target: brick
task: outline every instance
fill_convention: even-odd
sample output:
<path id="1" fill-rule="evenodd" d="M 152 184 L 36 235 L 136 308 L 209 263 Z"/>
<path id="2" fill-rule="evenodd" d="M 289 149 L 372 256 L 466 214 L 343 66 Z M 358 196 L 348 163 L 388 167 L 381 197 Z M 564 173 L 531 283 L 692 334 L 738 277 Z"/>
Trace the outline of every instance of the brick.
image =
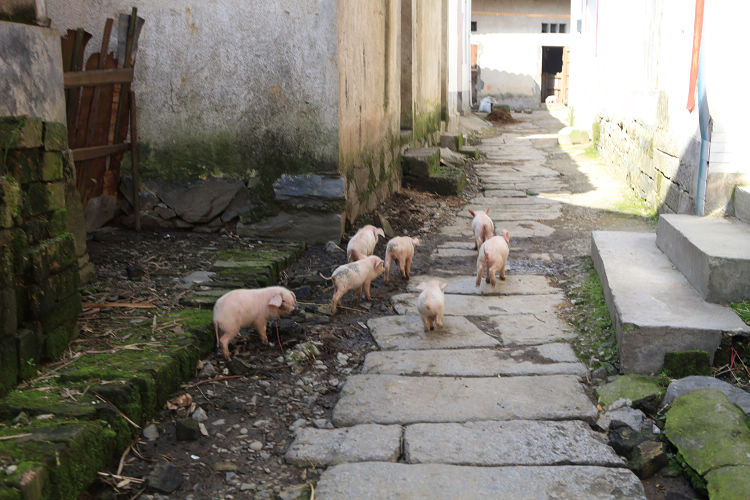
<path id="1" fill-rule="evenodd" d="M 50 216 L 49 220 L 48 229 L 50 237 L 57 237 L 62 235 L 67 232 L 66 220 L 67 214 L 67 209 L 58 209 L 53 212 Z"/>
<path id="2" fill-rule="evenodd" d="M 48 360 L 57 360 L 66 350 L 70 340 L 74 337 L 75 322 L 59 326 L 50 331 L 45 331 L 44 334 L 43 359 Z"/>
<path id="3" fill-rule="evenodd" d="M 35 284 L 28 287 L 29 306 L 31 312 L 35 318 L 45 318 L 49 315 L 67 314 L 65 310 L 55 309 L 61 307 L 60 301 L 64 300 L 77 294 L 77 289 L 79 284 L 77 267 L 68 271 L 48 277 L 43 284 Z"/>
<path id="4" fill-rule="evenodd" d="M 68 324 L 76 321 L 82 309 L 81 304 L 81 295 L 76 291 L 74 294 L 67 297 L 62 297 L 55 305 L 54 309 L 45 317 L 41 320 L 41 324 L 44 331 L 49 331 L 60 326 Z"/>
<path id="5" fill-rule="evenodd" d="M 3 148 L 20 149 L 35 148 L 43 146 L 42 139 L 43 127 L 41 119 L 22 116 L 20 117 L 6 117 L 0 118 L 0 144 L 3 144 Z"/>
<path id="6" fill-rule="evenodd" d="M 0 178 L 0 228 L 9 229 L 20 222 L 20 216 L 22 199 L 21 192 L 21 186 L 13 178 L 4 176 Z"/>
<path id="7" fill-rule="evenodd" d="M 47 151 L 62 151 L 68 149 L 68 131 L 65 124 L 58 122 L 44 122 L 44 138 L 43 136 L 44 148 Z"/>
<path id="8" fill-rule="evenodd" d="M 59 152 L 44 152 L 42 157 L 41 180 L 46 181 L 59 181 L 63 179 L 63 169 L 62 154 Z"/>

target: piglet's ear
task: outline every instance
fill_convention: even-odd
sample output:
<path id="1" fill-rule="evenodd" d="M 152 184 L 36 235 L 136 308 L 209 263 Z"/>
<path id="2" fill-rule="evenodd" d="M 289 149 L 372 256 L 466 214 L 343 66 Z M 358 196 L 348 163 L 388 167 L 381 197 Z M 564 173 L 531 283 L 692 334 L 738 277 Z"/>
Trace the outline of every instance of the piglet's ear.
<path id="1" fill-rule="evenodd" d="M 447 286 L 447 283 L 440 283 L 440 288 L 443 292 L 446 288 Z"/>
<path id="2" fill-rule="evenodd" d="M 419 290 L 423 290 L 427 287 L 427 283 L 425 282 L 421 282 L 416 288 Z"/>
<path id="3" fill-rule="evenodd" d="M 419 238 L 413 238 L 412 241 L 413 245 L 418 246 L 420 245 L 420 241 Z"/>
<path id="4" fill-rule="evenodd" d="M 384 267 L 384 263 L 382 260 L 378 260 L 375 264 L 374 268 L 376 272 L 377 271 L 378 271 Z"/>
<path id="5" fill-rule="evenodd" d="M 492 207 L 487 207 L 485 211 L 486 214 L 488 215 L 490 211 L 490 208 Z"/>
<path id="6" fill-rule="evenodd" d="M 274 294 L 269 300 L 268 305 L 276 307 L 280 307 L 282 304 L 282 298 L 280 294 Z"/>
<path id="7" fill-rule="evenodd" d="M 469 213 L 473 216 L 475 216 L 475 212 L 473 210 L 469 209 L 468 208 Z"/>
<path id="8" fill-rule="evenodd" d="M 384 231 L 380 228 L 376 228 L 375 231 L 376 239 L 378 235 L 379 235 L 385 238 L 385 236 Z"/>

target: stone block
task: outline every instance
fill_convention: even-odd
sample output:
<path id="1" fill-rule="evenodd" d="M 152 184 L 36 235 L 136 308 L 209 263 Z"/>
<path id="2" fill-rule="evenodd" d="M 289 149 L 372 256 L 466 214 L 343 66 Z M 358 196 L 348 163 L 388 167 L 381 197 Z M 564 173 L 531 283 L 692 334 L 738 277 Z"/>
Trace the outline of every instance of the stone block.
<path id="1" fill-rule="evenodd" d="M 750 186 L 741 186 L 737 185 L 735 189 L 734 196 L 734 212 L 736 217 L 743 222 L 750 225 Z"/>
<path id="2" fill-rule="evenodd" d="M 224 178 L 210 178 L 205 180 L 183 184 L 154 183 L 158 197 L 178 214 L 181 219 L 192 224 L 205 224 L 219 217 L 234 198 L 239 190 L 245 189 L 244 183 L 240 180 Z"/>
<path id="3" fill-rule="evenodd" d="M 706 214 L 723 215 L 729 214 L 732 207 L 732 196 L 736 185 L 750 182 L 750 174 L 721 172 L 712 172 L 709 170 L 706 181 L 705 201 L 705 205 L 704 209 Z"/>
<path id="4" fill-rule="evenodd" d="M 298 430 L 294 441 L 290 446 L 285 456 L 286 462 L 303 466 L 316 465 L 333 465 L 341 463 L 372 461 L 386 461 L 395 462 L 400 455 L 402 430 L 400 425 L 389 425 L 363 424 L 339 429 L 325 429 L 305 428 Z"/>
<path id="5" fill-rule="evenodd" d="M 48 182 L 55 181 L 59 181 L 63 179 L 63 169 L 62 154 L 59 152 L 44 152 L 42 156 L 41 173 L 40 179 Z"/>
<path id="6" fill-rule="evenodd" d="M 15 290 L 12 288 L 1 287 L 0 290 L 0 337 L 12 335 L 16 332 L 17 322 L 17 306 L 15 298 Z"/>
<path id="7" fill-rule="evenodd" d="M 710 376 L 690 376 L 681 379 L 672 381 L 668 387 L 663 401 L 662 402 L 662 407 L 670 405 L 678 397 L 684 394 L 698 390 L 710 388 L 715 389 L 723 393 L 728 397 L 730 401 L 738 406 L 750 417 L 750 395 L 747 391 L 728 383 Z"/>
<path id="8" fill-rule="evenodd" d="M 664 387 L 661 387 L 656 379 L 638 375 L 624 375 L 617 377 L 614 381 L 604 384 L 596 389 L 596 393 L 598 397 L 598 401 L 605 407 L 620 399 L 628 399 L 632 401 L 634 407 L 643 408 L 645 411 L 654 410 L 661 401 L 665 391 Z"/>
<path id="9" fill-rule="evenodd" d="M 693 375 L 701 375 L 706 376 L 711 374 L 711 366 L 709 354 L 705 351 L 700 351 L 695 350 L 691 351 L 687 351 L 669 352 L 665 354 L 663 367 L 663 371 L 671 378 L 677 379 Z"/>
<path id="10" fill-rule="evenodd" d="M 8 175 L 13 177 L 19 182 L 23 184 L 41 180 L 41 168 L 42 154 L 39 149 L 30 149 L 26 150 L 10 150 L 7 155 L 5 169 Z"/>
<path id="11" fill-rule="evenodd" d="M 473 159 L 478 159 L 479 157 L 479 150 L 477 147 L 471 146 L 464 146 L 460 148 L 459 148 L 458 152 Z"/>
<path id="12" fill-rule="evenodd" d="M 79 293 L 76 292 L 71 295 L 66 297 L 60 298 L 57 302 L 53 311 L 45 317 L 40 320 L 44 331 L 51 330 L 62 325 L 70 325 L 76 321 L 78 315 L 81 311 L 81 298 Z M 76 336 L 75 331 L 71 335 Z"/>
<path id="13" fill-rule="evenodd" d="M 466 183 L 465 173 L 463 169 L 454 167 L 441 167 L 427 177 L 420 177 L 404 176 L 404 183 L 419 189 L 443 195 L 456 195 L 462 192 Z"/>
<path id="14" fill-rule="evenodd" d="M 341 214 L 335 213 L 327 213 L 284 211 L 274 216 L 252 224 L 237 223 L 237 231 L 239 235 L 263 238 L 269 238 L 295 240 L 303 241 L 310 244 L 315 243 L 324 243 L 330 240 L 339 241 L 343 232 L 343 218 Z"/>
<path id="15" fill-rule="evenodd" d="M 343 210 L 346 199 L 346 177 L 339 175 L 322 175 L 312 174 L 290 175 L 284 174 L 274 182 L 273 186 L 275 199 L 280 205 L 296 209 L 311 208 L 317 210 L 339 212 Z"/>
<path id="16" fill-rule="evenodd" d="M 44 241 L 38 246 L 28 251 L 25 257 L 27 263 L 25 267 L 28 273 L 27 278 L 36 284 L 43 284 L 51 274 L 59 273 L 64 270 L 73 268 L 76 261 L 75 249 L 72 237 L 69 233 L 64 233 L 62 236 Z"/>
<path id="17" fill-rule="evenodd" d="M 729 500 L 734 499 L 750 498 L 750 466 L 745 465 L 743 466 L 726 466 L 709 472 L 705 476 L 709 498 L 714 499 L 725 499 Z"/>
<path id="18" fill-rule="evenodd" d="M 47 151 L 62 151 L 68 149 L 68 132 L 67 127 L 64 123 L 56 122 L 44 122 L 43 127 L 43 135 L 44 149 Z"/>
<path id="19" fill-rule="evenodd" d="M 18 365 L 17 344 L 14 336 L 0 336 L 0 395 L 3 395 L 10 391 L 17 384 L 18 378 Z"/>
<path id="20" fill-rule="evenodd" d="M 59 209 L 61 210 L 56 210 L 50 215 L 49 219 L 48 228 L 48 232 L 50 237 L 55 238 L 61 236 L 67 232 L 66 222 L 67 218 L 67 209 Z"/>
<path id="21" fill-rule="evenodd" d="M 21 186 L 16 180 L 11 177 L 2 176 L 0 179 L 0 229 L 9 229 L 20 222 L 20 216 L 22 205 L 22 201 Z"/>
<path id="22" fill-rule="evenodd" d="M 677 172 L 680 164 L 679 158 L 665 153 L 657 149 L 654 154 L 654 168 L 662 173 L 663 175 L 669 179 L 673 179 L 677 176 Z"/>
<path id="23" fill-rule="evenodd" d="M 37 370 L 37 365 L 41 357 L 41 353 L 44 339 L 39 330 L 35 331 L 30 329 L 20 329 L 16 334 L 18 354 L 18 368 L 19 378 L 26 379 L 35 375 Z"/>
<path id="24" fill-rule="evenodd" d="M 450 133 L 444 133 L 440 135 L 440 140 L 439 144 L 441 148 L 447 148 L 453 151 L 458 151 L 462 148 L 464 143 L 464 139 L 462 134 Z"/>
<path id="25" fill-rule="evenodd" d="M 42 120 L 38 118 L 34 118 L 25 116 L 0 117 L 0 144 L 3 144 L 3 149 L 22 149 L 37 148 L 42 146 L 43 130 Z"/>
<path id="26" fill-rule="evenodd" d="M 402 165 L 403 175 L 417 178 L 422 177 L 427 177 L 436 172 L 440 165 L 440 150 L 437 148 L 425 148 L 423 149 L 410 149 L 403 153 L 402 158 Z"/>

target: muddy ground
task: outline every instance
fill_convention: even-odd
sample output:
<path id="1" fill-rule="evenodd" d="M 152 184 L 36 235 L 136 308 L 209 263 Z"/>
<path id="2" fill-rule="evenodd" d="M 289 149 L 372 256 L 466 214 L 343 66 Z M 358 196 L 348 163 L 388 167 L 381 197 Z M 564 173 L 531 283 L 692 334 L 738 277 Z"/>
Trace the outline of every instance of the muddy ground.
<path id="1" fill-rule="evenodd" d="M 232 347 L 236 357 L 248 367 L 240 376 L 215 352 L 196 369 L 196 376 L 176 395 L 190 394 L 193 404 L 205 411 L 207 435 L 193 441 L 176 441 L 175 419 L 188 412 L 163 409 L 154 420 L 159 438 L 138 440 L 123 461 L 121 476 L 145 478 L 160 461 L 176 465 L 183 478 L 181 486 L 171 495 L 161 495 L 136 483 L 117 486 L 102 481 L 83 496 L 87 498 L 173 498 L 189 499 L 236 498 L 293 498 L 292 493 L 315 483 L 323 469 L 288 465 L 283 458 L 298 426 L 330 427 L 331 412 L 347 374 L 357 372 L 367 352 L 377 348 L 366 328 L 367 319 L 394 313 L 389 297 L 406 290 L 406 284 L 393 269 L 389 286 L 379 279 L 372 284 L 372 301 L 355 301 L 350 293 L 344 299 L 344 308 L 335 316 L 283 328 L 282 336 L 269 327 L 270 346 L 262 345 L 252 329 L 244 331 Z M 257 241 L 241 238 L 229 231 L 213 234 L 144 231 L 139 233 L 121 229 L 104 229 L 93 234 L 89 244 L 90 257 L 98 269 L 95 280 L 86 287 L 83 301 L 95 303 L 110 301 L 150 303 L 162 311 L 179 308 L 179 298 L 188 291 L 179 279 L 193 271 L 207 270 L 219 250 L 263 244 Z M 544 274 L 573 295 L 582 286 L 591 229 L 650 230 L 653 220 L 570 204 L 564 207 L 562 217 L 548 223 L 556 228 L 555 239 L 531 238 L 511 246 L 508 272 Z M 429 255 L 437 242 L 437 228 L 449 223 L 471 198 L 480 194 L 480 186 L 471 166 L 467 166 L 468 186 L 460 197 L 445 197 L 405 189 L 376 209 L 392 224 L 395 233 L 419 237 L 422 241 L 415 257 L 411 274 L 430 273 Z M 281 283 L 298 290 L 298 301 L 307 312 L 324 312 L 333 292 L 328 283 L 317 277 L 319 271 L 327 275 L 346 260 L 344 254 L 319 245 L 309 247 L 301 258 L 283 273 Z M 84 310 L 80 320 L 83 330 L 81 345 L 87 348 L 119 340 L 118 331 L 133 324 L 153 321 L 150 309 L 99 308 Z M 552 151 L 548 166 L 561 170 L 573 193 L 592 191 L 593 187 L 551 139 L 540 139 L 539 146 Z M 283 354 L 313 343 L 319 352 L 306 361 L 289 363 Z M 659 478 L 650 482 L 650 498 L 664 498 L 668 489 Z M 583 313 L 571 302 L 562 313 L 572 319 Z M 359 218 L 355 227 L 378 222 L 370 215 Z M 472 259 L 456 259 L 455 266 L 473 266 Z M 375 252 L 383 256 L 385 242 L 381 238 Z M 497 125 L 498 134 L 507 125 Z M 340 246 L 345 248 L 348 233 Z"/>

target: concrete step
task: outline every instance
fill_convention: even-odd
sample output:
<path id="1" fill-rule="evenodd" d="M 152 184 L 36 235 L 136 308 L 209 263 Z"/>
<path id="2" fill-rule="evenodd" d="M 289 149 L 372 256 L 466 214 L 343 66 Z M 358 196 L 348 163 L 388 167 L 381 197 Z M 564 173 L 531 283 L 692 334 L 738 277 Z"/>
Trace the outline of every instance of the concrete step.
<path id="1" fill-rule="evenodd" d="M 606 444 L 606 437 L 597 434 L 583 421 L 548 421 L 514 420 L 505 422 L 491 421 L 438 424 L 415 424 L 406 427 L 404 438 L 404 458 L 407 463 L 438 463 L 460 465 L 500 466 L 519 465 L 579 465 L 624 466 L 626 461 Z"/>
<path id="2" fill-rule="evenodd" d="M 750 224 L 750 186 L 741 186 L 737 185 L 735 189 L 734 198 L 734 207 L 735 215 L 738 219 L 747 224 Z"/>
<path id="3" fill-rule="evenodd" d="M 700 217 L 689 215 L 666 214 L 660 216 L 657 231 L 657 245 L 707 301 L 717 303 L 725 303 L 750 299 L 750 226 L 733 218 Z"/>
<path id="4" fill-rule="evenodd" d="M 592 421 L 597 417 L 597 411 L 586 394 L 577 376 L 567 375 L 552 375 L 478 378 L 458 377 L 414 377 L 391 375 L 363 374 L 350 376 L 341 391 L 341 396 L 333 411 L 333 423 L 337 426 L 347 426 L 365 423 L 392 424 L 459 422 L 482 420 L 512 420 L 516 419 L 547 420 L 578 419 Z"/>
<path id="5" fill-rule="evenodd" d="M 708 351 L 712 359 L 723 334 L 750 333 L 749 329 L 730 308 L 706 302 L 657 247 L 655 234 L 648 233 L 592 231 L 592 257 L 601 281 L 610 315 L 615 326 L 620 352 L 621 370 L 625 373 L 658 373 L 662 367 L 664 355 L 668 352 L 695 349 Z"/>
<path id="6" fill-rule="evenodd" d="M 564 302 L 563 293 L 555 293 L 536 295 L 475 296 L 445 293 L 445 316 L 490 316 L 507 313 L 517 313 L 536 314 L 555 313 Z M 394 294 L 391 299 L 397 314 L 418 314 L 417 307 L 418 293 Z"/>
<path id="7" fill-rule="evenodd" d="M 502 349 L 429 350 L 371 352 L 366 356 L 362 372 L 369 373 L 400 375 L 454 376 L 477 377 L 566 374 L 584 377 L 588 371 L 584 365 L 578 361 L 570 345 L 561 343 L 551 343 L 542 345 Z"/>
<path id="8" fill-rule="evenodd" d="M 388 499 L 453 500 L 494 499 L 505 500 L 554 498 L 563 499 L 646 499 L 643 485 L 629 469 L 591 466 L 558 466 L 478 467 L 437 464 L 408 464 L 377 462 L 365 462 L 354 464 L 341 464 L 324 471 L 316 487 L 316 498 L 344 500 L 348 499 L 365 500 Z"/>

